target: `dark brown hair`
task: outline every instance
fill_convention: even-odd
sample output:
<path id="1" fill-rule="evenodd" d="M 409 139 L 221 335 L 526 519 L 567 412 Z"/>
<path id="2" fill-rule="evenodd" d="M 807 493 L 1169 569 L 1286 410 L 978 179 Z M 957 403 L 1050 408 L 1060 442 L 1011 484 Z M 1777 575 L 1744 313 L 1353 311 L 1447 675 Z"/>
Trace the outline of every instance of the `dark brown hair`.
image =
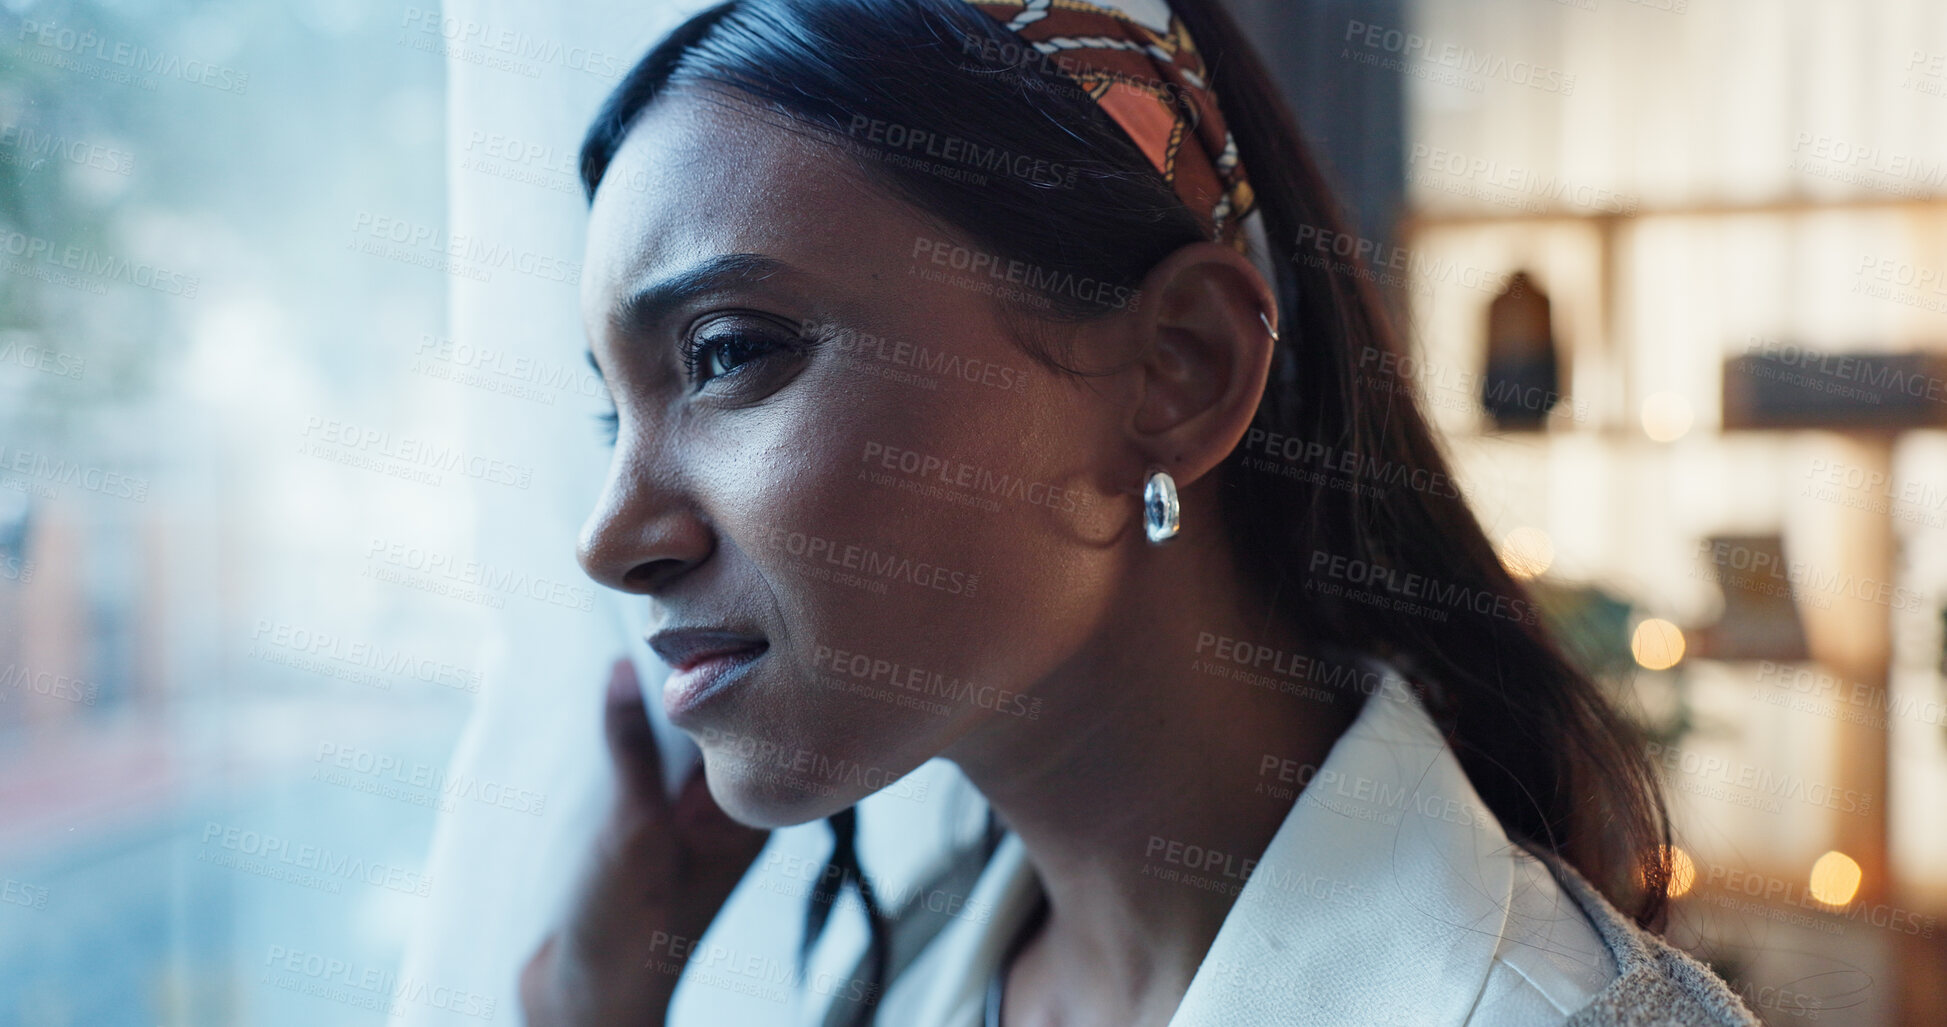
<path id="1" fill-rule="evenodd" d="M 1171 251 L 1205 238 L 1198 222 L 1130 140 L 1085 96 L 1041 61 L 993 61 L 992 54 L 1022 52 L 1012 32 L 959 0 L 732 0 L 693 17 L 650 51 L 609 97 L 583 143 L 580 172 L 590 198 L 635 118 L 664 90 L 681 85 L 719 86 L 841 143 L 891 192 L 950 224 L 991 252 L 1045 269 L 1133 287 Z M 1527 590 L 1506 571 L 1457 487 L 1344 488 L 1334 475 L 1265 473 L 1241 445 L 1222 468 L 1226 518 L 1246 573 L 1298 631 L 1388 659 L 1419 687 L 1477 791 L 1513 838 L 1564 858 L 1644 926 L 1659 927 L 1664 913 L 1669 824 L 1657 777 L 1634 730 L 1549 635 Z M 1415 483 L 1453 481 L 1434 436 L 1394 358 L 1402 349 L 1367 275 L 1347 262 L 1302 261 L 1297 240 L 1343 230 L 1336 205 L 1277 89 L 1235 23 L 1214 0 L 1175 0 L 1172 6 L 1200 48 L 1266 222 L 1282 329 L 1269 385 L 1253 426 L 1328 455 L 1332 466 L 1382 478 L 1408 468 Z M 861 119 L 998 146 L 1076 170 L 1074 176 L 957 175 L 861 151 L 851 134 Z M 1378 582 L 1406 577 L 1433 583 L 1434 603 L 1366 605 L 1311 587 L 1321 563 Z M 1056 295 L 1046 317 L 1099 317 L 1109 310 Z"/>

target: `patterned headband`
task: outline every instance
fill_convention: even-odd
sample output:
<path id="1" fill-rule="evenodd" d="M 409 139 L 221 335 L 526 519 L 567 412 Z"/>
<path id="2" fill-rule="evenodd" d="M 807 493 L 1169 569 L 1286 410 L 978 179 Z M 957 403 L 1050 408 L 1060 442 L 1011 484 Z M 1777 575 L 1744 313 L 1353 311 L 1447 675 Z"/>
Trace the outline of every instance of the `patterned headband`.
<path id="1" fill-rule="evenodd" d="M 1272 283 L 1260 212 L 1234 142 L 1216 100 L 1201 53 L 1165 0 L 965 0 L 998 21 L 1089 94 L 1139 148 L 1187 206 L 1199 216 L 1209 237 L 1245 252 Z"/>

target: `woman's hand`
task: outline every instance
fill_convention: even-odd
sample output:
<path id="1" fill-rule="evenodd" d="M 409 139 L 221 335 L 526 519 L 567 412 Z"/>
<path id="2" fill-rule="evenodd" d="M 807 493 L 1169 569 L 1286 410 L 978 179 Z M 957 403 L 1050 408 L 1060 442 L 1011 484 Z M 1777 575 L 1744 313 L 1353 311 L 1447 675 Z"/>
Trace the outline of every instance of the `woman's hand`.
<path id="1" fill-rule="evenodd" d="M 605 735 L 617 782 L 615 806 L 597 841 L 563 924 L 545 939 L 521 972 L 520 998 L 529 1027 L 628 1027 L 663 1024 L 684 961 L 765 842 L 769 832 L 732 821 L 710 797 L 700 766 L 673 802 L 664 795 L 658 751 L 632 664 L 619 659 L 613 667 L 606 698 Z"/>

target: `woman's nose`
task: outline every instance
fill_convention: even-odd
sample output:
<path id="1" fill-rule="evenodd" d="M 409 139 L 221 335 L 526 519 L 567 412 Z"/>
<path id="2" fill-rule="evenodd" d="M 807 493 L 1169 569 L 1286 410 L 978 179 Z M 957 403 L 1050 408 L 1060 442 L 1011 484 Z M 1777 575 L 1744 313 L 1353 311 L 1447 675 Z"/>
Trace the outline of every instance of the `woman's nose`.
<path id="1" fill-rule="evenodd" d="M 707 559 L 714 547 L 713 531 L 691 504 L 684 489 L 641 468 L 617 461 L 592 514 L 584 525 L 577 546 L 578 561 L 591 579 L 620 591 L 655 596 L 666 590 L 678 578 Z"/>

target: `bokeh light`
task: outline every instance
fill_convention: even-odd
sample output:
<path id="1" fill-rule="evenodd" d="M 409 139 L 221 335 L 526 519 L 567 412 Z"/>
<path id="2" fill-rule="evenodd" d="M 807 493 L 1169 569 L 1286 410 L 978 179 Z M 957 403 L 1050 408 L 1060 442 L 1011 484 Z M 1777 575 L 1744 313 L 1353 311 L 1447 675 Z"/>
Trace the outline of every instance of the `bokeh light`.
<path id="1" fill-rule="evenodd" d="M 1505 536 L 1499 548 L 1499 558 L 1510 574 L 1519 579 L 1525 580 L 1535 578 L 1547 571 L 1552 564 L 1555 556 L 1553 541 L 1543 530 L 1530 526 L 1522 526 L 1514 529 Z"/>
<path id="2" fill-rule="evenodd" d="M 1688 432 L 1694 422 L 1694 415 L 1690 403 L 1682 396 L 1673 392 L 1664 391 L 1652 394 L 1642 403 L 1641 422 L 1646 435 L 1656 442 L 1670 442 L 1682 437 Z"/>
<path id="3" fill-rule="evenodd" d="M 1669 621 L 1658 618 L 1650 618 L 1638 625 L 1632 636 L 1631 652 L 1638 665 L 1650 670 L 1664 670 L 1674 666 L 1682 660 L 1686 647 L 1682 630 Z"/>
<path id="4" fill-rule="evenodd" d="M 1823 854 L 1812 866 L 1809 883 L 1809 891 L 1813 898 L 1827 905 L 1841 907 L 1850 902 L 1857 893 L 1863 878 L 1862 869 L 1856 861 L 1844 853 L 1834 850 Z"/>
<path id="5" fill-rule="evenodd" d="M 1670 876 L 1666 888 L 1666 894 L 1672 898 L 1679 898 L 1687 894 L 1694 885 L 1696 870 L 1694 862 L 1688 853 L 1680 847 L 1670 845 L 1666 850 L 1669 863 Z"/>

